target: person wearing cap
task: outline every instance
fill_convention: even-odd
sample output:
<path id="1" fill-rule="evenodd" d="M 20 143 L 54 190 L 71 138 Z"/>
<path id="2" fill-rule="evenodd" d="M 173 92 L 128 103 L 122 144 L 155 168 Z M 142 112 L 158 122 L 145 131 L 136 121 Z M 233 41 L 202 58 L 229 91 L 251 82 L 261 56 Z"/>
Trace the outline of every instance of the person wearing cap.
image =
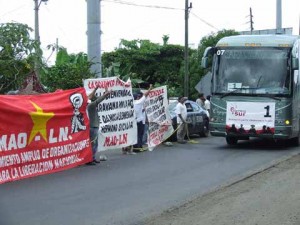
<path id="1" fill-rule="evenodd" d="M 92 146 L 93 160 L 90 162 L 86 164 L 89 165 L 96 165 L 96 163 L 100 163 L 100 161 L 95 158 L 98 147 L 98 140 L 99 122 L 99 118 L 97 108 L 98 104 L 104 100 L 111 92 L 106 89 L 103 95 L 99 97 L 96 97 L 95 94 L 98 88 L 97 86 L 88 96 L 88 99 L 89 103 L 87 107 L 87 112 L 89 117 L 90 123 L 90 137 Z"/>
<path id="2" fill-rule="evenodd" d="M 178 103 L 176 106 L 176 110 L 175 110 L 177 117 L 177 128 L 178 126 L 177 133 L 177 142 L 183 144 L 187 143 L 186 142 L 184 139 L 186 135 L 187 131 L 187 125 L 186 127 L 187 121 L 186 123 L 187 115 L 187 109 L 185 105 L 185 101 L 188 99 L 185 97 L 179 97 L 178 99 Z"/>

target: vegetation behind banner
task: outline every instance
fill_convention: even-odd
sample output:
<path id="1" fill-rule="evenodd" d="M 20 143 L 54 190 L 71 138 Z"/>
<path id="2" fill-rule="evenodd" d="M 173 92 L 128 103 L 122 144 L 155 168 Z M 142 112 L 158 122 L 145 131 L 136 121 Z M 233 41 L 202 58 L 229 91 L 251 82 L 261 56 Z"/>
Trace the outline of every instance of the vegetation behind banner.
<path id="1" fill-rule="evenodd" d="M 92 64 L 85 53 L 69 54 L 65 48 L 59 46 L 49 45 L 53 52 L 57 52 L 56 60 L 54 65 L 48 66 L 46 60 L 40 56 L 42 53 L 37 42 L 29 37 L 32 29 L 26 25 L 17 23 L 7 23 L 5 24 L 0 24 L 0 94 L 4 94 L 11 90 L 17 90 L 23 82 L 27 74 L 33 70 L 35 61 L 38 57 L 40 66 L 39 77 L 47 90 L 51 92 L 57 89 L 70 89 L 82 86 L 82 80 L 95 77 L 95 75 L 89 71 Z M 150 40 L 121 40 L 119 47 L 111 52 L 106 52 L 102 54 L 102 64 L 103 72 L 102 77 L 119 76 L 124 80 L 130 78 L 134 88 L 145 88 L 145 84 L 153 84 L 156 86 L 167 85 L 169 96 L 178 96 L 183 94 L 184 72 L 184 47 L 179 45 L 168 44 L 169 36 L 163 35 L 163 44 L 152 43 Z M 197 92 L 195 86 L 206 72 L 200 66 L 201 58 L 204 51 L 207 46 L 214 46 L 221 37 L 238 34 L 232 30 L 223 30 L 203 37 L 200 41 L 197 49 L 189 49 L 189 91 L 191 100 L 197 97 Z"/>

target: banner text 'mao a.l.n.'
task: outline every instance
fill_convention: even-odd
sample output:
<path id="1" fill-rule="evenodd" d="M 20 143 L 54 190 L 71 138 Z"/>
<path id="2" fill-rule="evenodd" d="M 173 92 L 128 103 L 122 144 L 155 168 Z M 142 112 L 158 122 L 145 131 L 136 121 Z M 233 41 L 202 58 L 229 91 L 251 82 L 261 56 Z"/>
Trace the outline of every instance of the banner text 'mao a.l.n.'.
<path id="1" fill-rule="evenodd" d="M 86 113 L 87 97 L 84 88 L 79 88 L 70 90 L 38 95 L 0 95 L 0 102 L 0 183 L 51 173 L 71 168 L 88 162 L 92 160 L 92 154 L 89 136 L 89 121 Z"/>
<path id="2" fill-rule="evenodd" d="M 130 81 L 126 82 L 122 81 L 117 77 L 110 77 L 106 78 L 89 79 L 84 80 L 84 86 L 88 95 L 97 87 L 98 89 L 95 96 L 100 96 L 104 94 L 106 88 L 111 92 L 103 101 L 98 104 L 97 108 L 99 119 L 98 150 L 100 151 L 119 148 L 124 147 L 135 144 L 137 141 L 137 128 L 133 103 L 132 87 Z"/>
<path id="3" fill-rule="evenodd" d="M 148 137 L 147 141 L 149 150 L 151 150 L 158 145 L 171 136 L 174 131 L 172 124 L 171 118 L 168 110 L 167 87 L 163 86 L 154 89 L 150 91 L 148 96 L 145 102 L 145 110 L 149 125 L 148 133 Z"/>

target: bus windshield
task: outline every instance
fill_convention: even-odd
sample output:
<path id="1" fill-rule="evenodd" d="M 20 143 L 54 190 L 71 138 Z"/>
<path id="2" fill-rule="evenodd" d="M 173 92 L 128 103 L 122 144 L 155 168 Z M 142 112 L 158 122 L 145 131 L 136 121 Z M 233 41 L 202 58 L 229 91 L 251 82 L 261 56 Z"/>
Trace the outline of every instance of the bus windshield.
<path id="1" fill-rule="evenodd" d="M 213 80 L 213 93 L 220 94 L 230 93 L 235 94 L 251 95 L 255 94 L 266 95 L 285 95 L 290 94 L 291 90 L 290 54 L 289 49 L 285 48 L 225 48 L 223 49 L 217 49 L 214 57 Z"/>

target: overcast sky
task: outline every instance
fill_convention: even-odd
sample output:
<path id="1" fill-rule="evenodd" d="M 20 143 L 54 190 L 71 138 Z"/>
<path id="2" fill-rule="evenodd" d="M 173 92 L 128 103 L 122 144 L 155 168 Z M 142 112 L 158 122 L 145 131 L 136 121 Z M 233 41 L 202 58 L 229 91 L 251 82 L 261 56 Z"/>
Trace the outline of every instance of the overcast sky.
<path id="1" fill-rule="evenodd" d="M 162 35 L 170 35 L 169 43 L 184 45 L 184 12 L 185 0 L 101 0 L 101 28 L 103 35 L 101 36 L 102 50 L 107 52 L 112 51 L 117 47 L 121 39 L 131 40 L 136 39 L 148 39 L 153 42 L 158 43 L 162 43 Z M 276 0 L 190 0 L 193 7 L 190 12 L 189 23 L 189 42 L 191 47 L 196 47 L 202 37 L 222 29 L 234 29 L 238 31 L 250 30 L 249 17 L 251 6 L 254 24 L 254 29 L 258 30 L 263 29 L 274 29 L 276 26 Z M 87 52 L 87 43 L 86 31 L 87 29 L 86 0 L 49 0 L 47 4 L 42 3 L 39 10 L 40 26 L 40 36 L 43 47 L 56 42 L 56 38 L 58 38 L 59 45 L 66 47 L 70 53 Z M 0 23 L 15 22 L 25 23 L 34 28 L 34 0 L 0 0 Z M 300 0 L 282 0 L 282 28 L 293 27 L 293 34 L 298 34 L 299 30 Z"/>

